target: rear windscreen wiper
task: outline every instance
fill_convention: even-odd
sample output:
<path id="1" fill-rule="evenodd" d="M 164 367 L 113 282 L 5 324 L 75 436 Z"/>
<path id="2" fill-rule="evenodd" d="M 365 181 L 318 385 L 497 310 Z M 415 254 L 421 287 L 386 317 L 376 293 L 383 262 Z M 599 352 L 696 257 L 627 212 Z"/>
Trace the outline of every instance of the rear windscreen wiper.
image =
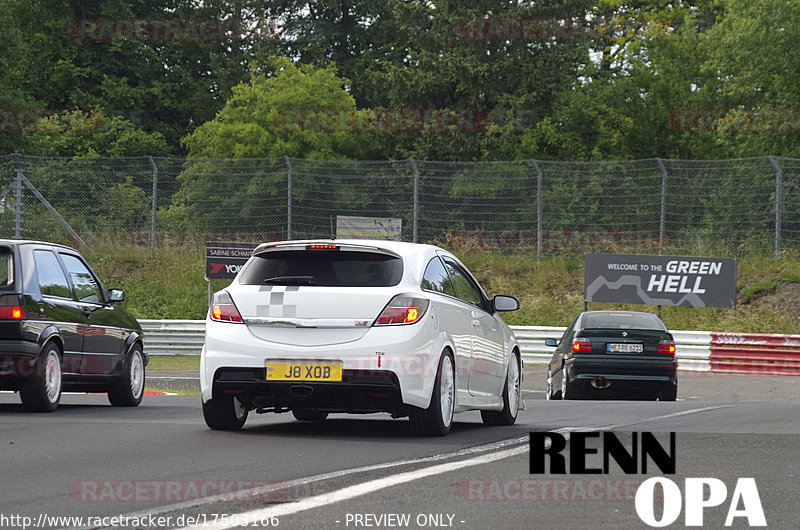
<path id="1" fill-rule="evenodd" d="M 297 284 L 314 285 L 316 282 L 314 276 L 279 276 L 265 279 L 262 283 L 269 284 Z"/>

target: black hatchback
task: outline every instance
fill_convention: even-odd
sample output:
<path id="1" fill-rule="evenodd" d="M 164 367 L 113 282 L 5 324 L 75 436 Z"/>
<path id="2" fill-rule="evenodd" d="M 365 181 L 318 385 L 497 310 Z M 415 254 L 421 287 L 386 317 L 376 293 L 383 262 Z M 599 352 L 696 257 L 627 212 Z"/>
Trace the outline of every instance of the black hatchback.
<path id="1" fill-rule="evenodd" d="M 658 316 L 644 312 L 614 311 L 587 311 L 579 314 L 567 328 L 560 341 L 546 338 L 546 345 L 557 347 L 549 363 L 548 370 L 546 399 L 610 398 L 623 399 L 658 399 L 664 401 L 675 401 L 677 394 L 677 365 L 674 339 Z"/>
<path id="2" fill-rule="evenodd" d="M 141 328 L 136 319 L 114 304 L 125 299 L 125 291 L 117 289 L 106 290 L 79 252 L 69 247 L 44 242 L 0 239 L 0 390 L 19 390 L 24 409 L 35 411 L 51 411 L 57 409 L 62 391 L 107 392 L 110 403 L 117 406 L 137 406 L 142 400 L 148 358 L 143 349 Z"/>

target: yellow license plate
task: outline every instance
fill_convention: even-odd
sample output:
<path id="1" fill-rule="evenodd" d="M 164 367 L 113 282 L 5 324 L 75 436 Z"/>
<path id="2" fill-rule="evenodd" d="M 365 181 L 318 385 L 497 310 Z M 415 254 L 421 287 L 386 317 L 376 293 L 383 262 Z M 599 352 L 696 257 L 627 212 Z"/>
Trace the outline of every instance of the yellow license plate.
<path id="1" fill-rule="evenodd" d="M 342 368 L 340 364 L 293 363 L 267 363 L 266 368 L 266 380 L 273 381 L 342 381 Z"/>

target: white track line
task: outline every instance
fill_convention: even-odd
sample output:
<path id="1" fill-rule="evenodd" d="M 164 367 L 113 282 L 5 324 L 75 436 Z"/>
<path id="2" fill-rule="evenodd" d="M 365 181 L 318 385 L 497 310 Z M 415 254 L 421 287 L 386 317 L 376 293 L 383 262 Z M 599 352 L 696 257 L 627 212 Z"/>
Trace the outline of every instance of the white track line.
<path id="1" fill-rule="evenodd" d="M 240 513 L 238 518 L 232 514 L 232 519 L 239 521 L 250 521 L 261 520 L 271 517 L 285 516 L 354 498 L 383 489 L 430 476 L 441 474 L 464 468 L 488 463 L 528 452 L 528 446 L 523 444 L 514 448 L 491 454 L 487 454 L 460 461 L 436 465 L 418 470 L 403 473 L 390 477 L 372 480 L 324 494 L 313 496 L 294 503 L 274 505 L 266 508 Z M 239 527 L 243 524 L 227 524 L 211 522 L 204 525 L 191 528 L 204 528 L 225 529 Z M 180 530 L 192 530 L 188 527 Z"/>
<path id="2" fill-rule="evenodd" d="M 526 435 L 451 452 L 413 459 L 403 460 L 352 468 L 278 483 L 235 492 L 235 500 L 245 500 L 249 498 L 274 494 L 277 485 L 288 490 L 288 489 L 313 483 L 360 473 L 408 465 L 439 461 L 473 455 L 479 453 L 496 450 L 527 443 L 530 435 Z M 163 506 L 157 508 L 121 515 L 130 518 L 139 518 L 149 515 L 157 515 L 230 501 L 232 496 L 229 492 L 225 494 L 205 497 Z M 98 530 L 106 527 L 99 526 L 86 530 Z"/>

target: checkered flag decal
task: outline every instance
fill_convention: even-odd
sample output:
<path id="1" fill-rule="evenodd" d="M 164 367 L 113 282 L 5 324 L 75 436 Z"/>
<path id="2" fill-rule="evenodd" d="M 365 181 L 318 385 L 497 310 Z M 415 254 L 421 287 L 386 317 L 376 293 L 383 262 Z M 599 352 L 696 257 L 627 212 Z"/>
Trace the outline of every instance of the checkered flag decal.
<path id="1" fill-rule="evenodd" d="M 297 309 L 296 304 L 290 304 L 286 303 L 286 293 L 295 292 L 299 291 L 299 286 L 278 286 L 266 285 L 260 287 L 259 292 L 269 292 L 269 305 L 256 305 L 256 317 L 296 317 Z"/>

